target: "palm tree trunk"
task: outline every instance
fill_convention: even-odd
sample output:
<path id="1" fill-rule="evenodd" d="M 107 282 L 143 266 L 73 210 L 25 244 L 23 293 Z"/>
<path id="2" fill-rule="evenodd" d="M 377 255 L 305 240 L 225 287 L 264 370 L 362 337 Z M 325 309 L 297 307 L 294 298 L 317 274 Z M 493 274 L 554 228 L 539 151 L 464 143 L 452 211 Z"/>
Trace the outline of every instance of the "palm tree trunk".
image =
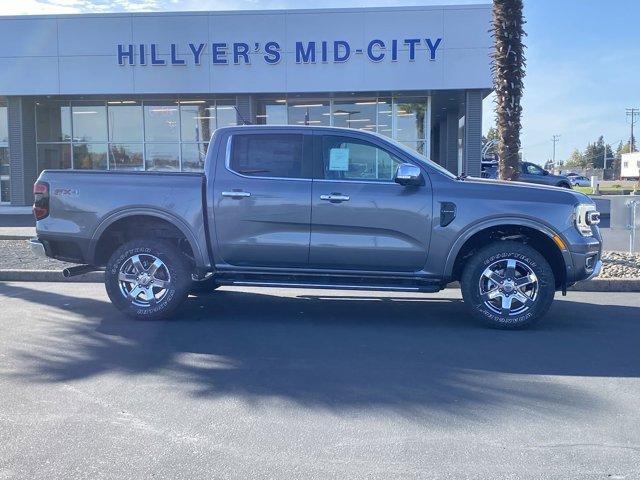
<path id="1" fill-rule="evenodd" d="M 517 180 L 519 173 L 519 159 L 521 120 L 521 99 L 523 91 L 523 80 L 525 72 L 524 46 L 522 40 L 524 35 L 523 0 L 494 0 L 493 5 L 494 52 L 492 69 L 494 78 L 494 87 L 496 95 L 496 119 L 499 143 L 498 148 L 500 179 L 505 180 Z"/>

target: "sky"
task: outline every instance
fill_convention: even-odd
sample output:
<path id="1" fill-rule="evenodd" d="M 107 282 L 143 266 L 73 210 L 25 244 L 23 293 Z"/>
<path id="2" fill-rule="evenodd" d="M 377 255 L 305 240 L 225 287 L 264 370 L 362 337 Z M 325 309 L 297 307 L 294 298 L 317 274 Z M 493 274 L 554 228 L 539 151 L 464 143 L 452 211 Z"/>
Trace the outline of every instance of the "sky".
<path id="1" fill-rule="evenodd" d="M 542 164 L 552 157 L 552 135 L 561 135 L 556 150 L 557 160 L 565 160 L 575 148 L 583 149 L 601 135 L 615 148 L 620 141 L 626 142 L 630 135 L 630 125 L 625 113 L 626 107 L 640 107 L 640 43 L 637 22 L 640 17 L 640 0 L 525 0 L 527 74 L 525 80 L 522 144 L 524 159 Z M 312 0 L 37 0 L 0 0 L 0 15 L 144 11 L 221 10 L 384 6 L 482 3 L 482 0 Z M 483 125 L 484 132 L 493 125 L 493 95 L 485 99 Z M 636 138 L 640 137 L 640 122 Z"/>

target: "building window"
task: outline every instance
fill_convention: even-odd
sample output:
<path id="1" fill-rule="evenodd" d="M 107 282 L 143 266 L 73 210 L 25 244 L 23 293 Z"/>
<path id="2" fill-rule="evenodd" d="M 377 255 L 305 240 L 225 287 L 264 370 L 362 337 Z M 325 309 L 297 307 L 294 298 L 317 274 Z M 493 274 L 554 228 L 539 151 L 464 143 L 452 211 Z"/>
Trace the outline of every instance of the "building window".
<path id="1" fill-rule="evenodd" d="M 282 98 L 262 99 L 258 101 L 257 108 L 256 123 L 271 125 L 310 125 L 346 127 L 378 133 L 397 140 L 422 154 L 427 154 L 429 150 L 431 105 L 429 97 L 354 96 L 347 99 L 343 98 L 328 99 L 324 98 L 290 99 Z"/>
<path id="2" fill-rule="evenodd" d="M 109 146 L 109 169 L 114 170 L 128 170 L 132 171 L 139 170 L 144 170 L 144 146 L 142 143 L 136 144 L 127 144 L 111 143 Z"/>
<path id="3" fill-rule="evenodd" d="M 69 169 L 72 167 L 71 154 L 71 144 L 39 144 L 37 147 L 37 153 L 38 167 L 39 171 L 46 169 Z"/>
<path id="4" fill-rule="evenodd" d="M 368 131 L 376 131 L 377 103 L 377 98 L 371 99 L 362 99 L 354 101 L 346 101 L 334 100 L 332 104 L 333 126 L 344 127 L 358 129 Z"/>
<path id="5" fill-rule="evenodd" d="M 209 143 L 183 143 L 181 147 L 182 171 L 203 171 L 208 144 Z"/>
<path id="6" fill-rule="evenodd" d="M 327 126 L 331 125 L 330 112 L 330 101 L 297 101 L 288 102 L 288 123 L 292 125 L 302 125 Z"/>
<path id="7" fill-rule="evenodd" d="M 179 110 L 177 102 L 154 102 L 152 103 L 145 103 L 144 110 L 145 134 L 145 141 L 150 142 L 179 142 Z"/>
<path id="8" fill-rule="evenodd" d="M 200 99 L 190 100 L 126 100 L 86 101 L 40 101 L 36 103 L 36 117 L 38 169 L 81 169 L 202 171 L 209 140 L 215 129 L 224 126 L 237 125 L 235 100 Z"/>
<path id="9" fill-rule="evenodd" d="M 424 155 L 428 154 L 427 143 L 427 137 L 429 118 L 430 114 L 429 101 L 428 97 L 417 97 L 415 98 L 400 98 L 394 99 L 393 109 L 394 121 L 394 138 L 402 143 Z"/>
<path id="10" fill-rule="evenodd" d="M 72 132 L 73 142 L 81 143 L 90 142 L 106 142 L 108 137 L 106 107 L 103 102 L 102 104 L 94 103 L 87 104 L 87 103 L 78 104 L 71 107 L 72 119 Z"/>
<path id="11" fill-rule="evenodd" d="M 145 143 L 145 170 L 150 171 L 178 171 L 180 168 L 179 161 L 179 145 L 176 143 Z"/>
<path id="12" fill-rule="evenodd" d="M 73 148 L 73 164 L 75 169 L 94 170 L 106 170 L 108 167 L 108 163 L 107 156 L 108 148 L 106 143 L 92 144 L 78 143 L 74 143 Z"/>
<path id="13" fill-rule="evenodd" d="M 10 161 L 8 139 L 8 113 L 6 104 L 0 99 L 0 203 L 10 203 Z"/>
<path id="14" fill-rule="evenodd" d="M 388 137 L 393 137 L 393 121 L 392 98 L 379 98 L 377 105 L 377 132 Z"/>
<path id="15" fill-rule="evenodd" d="M 263 100 L 258 102 L 256 118 L 256 124 L 277 125 L 287 125 L 288 123 L 286 99 L 272 99 L 268 100 Z"/>

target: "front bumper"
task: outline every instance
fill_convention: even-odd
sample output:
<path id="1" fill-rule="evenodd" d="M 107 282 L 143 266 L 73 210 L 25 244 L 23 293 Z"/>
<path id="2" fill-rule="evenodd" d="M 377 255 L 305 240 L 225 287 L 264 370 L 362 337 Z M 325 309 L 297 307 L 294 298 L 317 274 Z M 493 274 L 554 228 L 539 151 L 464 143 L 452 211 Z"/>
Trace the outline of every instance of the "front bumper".
<path id="1" fill-rule="evenodd" d="M 600 260 L 599 259 L 596 263 L 596 264 L 592 273 L 584 280 L 590 280 L 594 278 L 598 277 L 601 272 L 603 264 L 604 263 Z"/>
<path id="2" fill-rule="evenodd" d="M 577 282 L 582 281 L 589 280 L 598 276 L 602 268 L 601 254 L 602 256 L 602 240 L 598 229 L 595 225 L 593 228 L 593 235 L 589 237 L 584 237 L 575 230 L 565 233 L 568 243 L 570 261 L 565 260 L 567 268 L 567 284 L 571 285 Z"/>

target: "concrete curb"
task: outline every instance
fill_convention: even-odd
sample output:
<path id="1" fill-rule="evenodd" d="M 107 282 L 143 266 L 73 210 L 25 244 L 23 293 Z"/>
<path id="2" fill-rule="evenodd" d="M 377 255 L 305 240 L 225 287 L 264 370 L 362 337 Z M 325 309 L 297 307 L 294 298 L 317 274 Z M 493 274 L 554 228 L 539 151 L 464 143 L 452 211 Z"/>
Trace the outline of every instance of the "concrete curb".
<path id="1" fill-rule="evenodd" d="M 69 282 L 92 283 L 96 282 L 100 283 L 104 281 L 104 272 L 97 271 L 69 278 L 64 277 L 61 270 L 0 270 L 0 281 L 14 281 L 37 282 Z"/>
<path id="2" fill-rule="evenodd" d="M 104 272 L 98 271 L 85 274 L 69 278 L 65 278 L 60 270 L 0 270 L 0 281 L 50 282 L 102 283 L 104 280 Z M 580 282 L 569 288 L 569 291 L 592 292 L 640 292 L 640 279 L 594 279 L 589 281 Z M 447 286 L 447 288 L 460 289 L 459 282 L 453 282 Z"/>
<path id="3" fill-rule="evenodd" d="M 0 234 L 0 240 L 29 240 L 35 237 L 35 235 L 5 234 Z"/>

